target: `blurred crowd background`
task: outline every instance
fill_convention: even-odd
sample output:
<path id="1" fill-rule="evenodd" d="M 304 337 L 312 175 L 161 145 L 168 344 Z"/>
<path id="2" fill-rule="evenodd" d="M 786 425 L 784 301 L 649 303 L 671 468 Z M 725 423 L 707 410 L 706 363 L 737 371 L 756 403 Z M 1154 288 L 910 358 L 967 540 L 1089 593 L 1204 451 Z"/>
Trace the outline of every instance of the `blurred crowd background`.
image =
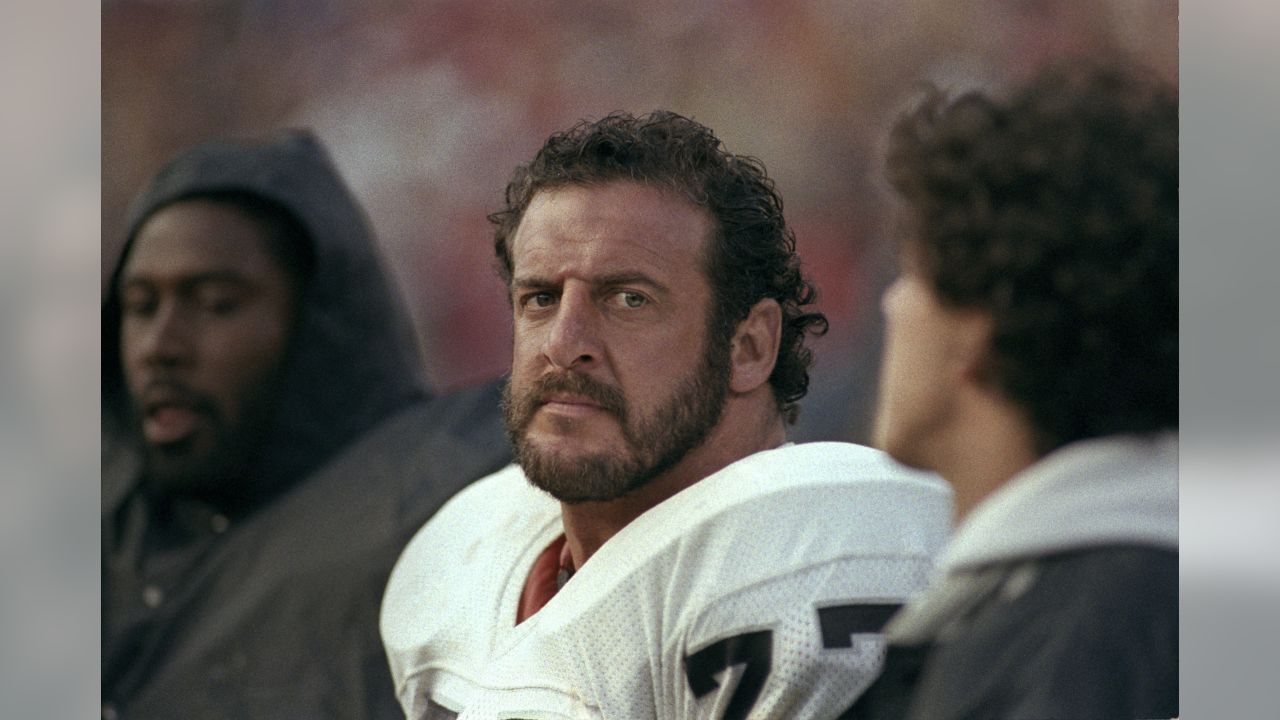
<path id="1" fill-rule="evenodd" d="M 880 133 L 922 80 L 954 88 L 1021 77 L 1051 58 L 1125 50 L 1180 84 L 1183 101 L 1182 309 L 1184 717 L 1265 717 L 1274 714 L 1273 674 L 1280 581 L 1273 549 L 1280 543 L 1280 391 L 1275 268 L 1280 267 L 1276 118 L 1280 113 L 1280 84 L 1273 73 L 1280 9 L 1250 0 L 1176 3 L 1172 0 L 704 0 L 559 2 L 267 0 L 13 0 L 0 9 L 0 210 L 0 543 L 0 707 L 6 717 L 92 717 L 98 706 L 98 592 L 99 305 L 102 273 L 115 262 L 126 203 L 169 155 L 220 134 L 257 135 L 281 126 L 310 125 L 324 138 L 370 215 L 413 307 L 438 387 L 453 387 L 506 370 L 509 326 L 501 289 L 490 270 L 487 212 L 495 208 L 510 170 L 555 129 L 617 109 L 671 108 L 711 125 L 733 151 L 759 156 L 778 180 L 808 268 L 818 281 L 833 333 L 818 343 L 818 365 L 800 429 L 812 437 L 864 438 L 879 340 L 878 292 L 893 270 L 877 156 Z"/>
<path id="2" fill-rule="evenodd" d="M 1177 5 L 1166 0 L 1058 0 L 957 3 L 951 0 L 789 1 L 628 0 L 495 2 L 490 0 L 386 0 L 365 3 L 276 0 L 169 2 L 109 1 L 103 4 L 103 268 L 108 271 L 119 249 L 127 202 L 170 155 L 196 142 L 220 135 L 258 135 L 281 126 L 310 126 L 325 141 L 366 209 L 405 291 L 426 349 L 431 381 L 444 390 L 505 373 L 509 365 L 510 315 L 493 268 L 491 234 L 485 215 L 500 206 L 503 188 L 515 165 L 530 158 L 550 133 L 615 110 L 671 109 L 712 127 L 730 151 L 760 157 L 779 185 L 803 260 L 820 289 L 819 306 L 831 318 L 831 334 L 815 343 L 814 377 L 796 438 L 866 440 L 874 391 L 879 329 L 878 294 L 892 268 L 892 249 L 886 239 L 877 150 L 887 123 L 924 81 L 958 89 L 1017 78 L 1056 58 L 1120 51 L 1134 55 L 1173 82 L 1177 75 Z"/>

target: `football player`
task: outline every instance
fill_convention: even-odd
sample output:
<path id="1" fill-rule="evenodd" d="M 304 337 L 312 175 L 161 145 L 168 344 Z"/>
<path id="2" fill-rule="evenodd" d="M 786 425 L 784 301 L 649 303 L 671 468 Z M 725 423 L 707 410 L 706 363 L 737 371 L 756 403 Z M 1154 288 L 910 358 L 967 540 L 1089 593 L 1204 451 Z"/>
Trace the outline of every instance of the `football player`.
<path id="1" fill-rule="evenodd" d="M 401 705 L 409 718 L 666 718 L 831 717 L 848 705 L 876 674 L 884 649 L 879 631 L 889 615 L 925 582 L 949 521 L 949 493 L 936 477 L 901 469 L 878 451 L 843 443 L 787 444 L 786 430 L 808 385 L 806 334 L 825 331 L 826 319 L 809 308 L 815 293 L 802 273 L 777 192 L 758 160 L 727 153 L 709 129 L 679 115 L 660 111 L 644 117 L 616 114 L 554 134 L 506 186 L 506 208 L 494 214 L 496 249 L 514 315 L 513 369 L 504 395 L 505 419 L 518 463 L 463 490 L 419 532 L 398 562 L 383 600 L 382 631 Z"/>

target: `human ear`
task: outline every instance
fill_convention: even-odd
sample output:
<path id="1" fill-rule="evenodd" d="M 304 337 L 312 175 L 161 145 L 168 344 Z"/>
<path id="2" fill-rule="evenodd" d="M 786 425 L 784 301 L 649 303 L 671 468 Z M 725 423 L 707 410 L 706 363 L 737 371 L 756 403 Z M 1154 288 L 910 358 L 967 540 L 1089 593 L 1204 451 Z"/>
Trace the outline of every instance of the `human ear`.
<path id="1" fill-rule="evenodd" d="M 736 328 L 730 345 L 730 363 L 731 367 L 730 388 L 732 392 L 742 394 L 751 392 L 767 382 L 776 364 L 780 343 L 782 319 L 782 311 L 778 302 L 770 297 L 757 302 Z"/>

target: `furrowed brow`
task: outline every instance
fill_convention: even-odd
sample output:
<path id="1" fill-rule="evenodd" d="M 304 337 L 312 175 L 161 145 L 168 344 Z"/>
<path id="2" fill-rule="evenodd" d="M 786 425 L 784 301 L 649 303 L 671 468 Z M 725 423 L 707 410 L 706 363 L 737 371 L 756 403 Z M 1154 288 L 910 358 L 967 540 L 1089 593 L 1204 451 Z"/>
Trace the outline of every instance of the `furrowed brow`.
<path id="1" fill-rule="evenodd" d="M 522 289 L 553 287 L 556 283 L 547 278 L 532 276 L 516 277 L 512 279 L 511 286 L 513 290 Z"/>

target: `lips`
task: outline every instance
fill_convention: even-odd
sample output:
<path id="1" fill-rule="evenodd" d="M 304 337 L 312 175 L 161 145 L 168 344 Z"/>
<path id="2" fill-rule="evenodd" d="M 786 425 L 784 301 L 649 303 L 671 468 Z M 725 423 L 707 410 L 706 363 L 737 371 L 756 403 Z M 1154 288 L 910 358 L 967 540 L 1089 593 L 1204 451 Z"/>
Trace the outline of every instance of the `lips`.
<path id="1" fill-rule="evenodd" d="M 600 403 L 586 396 L 568 393 L 551 393 L 540 399 L 541 407 L 563 414 L 579 415 L 606 410 Z"/>
<path id="2" fill-rule="evenodd" d="M 186 440 L 198 431 L 209 415 L 208 403 L 197 394 L 182 386 L 167 383 L 148 386 L 142 396 L 142 432 L 145 439 L 151 444 L 166 445 Z"/>
<path id="3" fill-rule="evenodd" d="M 168 444 L 182 441 L 196 432 L 203 418 L 203 414 L 194 408 L 170 405 L 157 407 L 147 412 L 142 423 L 143 434 L 147 441 L 156 444 Z"/>
<path id="4" fill-rule="evenodd" d="M 527 387 L 515 393 L 510 382 L 504 390 L 504 406 L 509 428 L 522 435 L 537 416 L 544 416 L 548 419 L 569 420 L 580 419 L 591 422 L 601 419 L 601 412 L 625 426 L 626 420 L 626 404 L 620 390 L 577 372 L 561 371 L 542 375 L 532 380 Z"/>

